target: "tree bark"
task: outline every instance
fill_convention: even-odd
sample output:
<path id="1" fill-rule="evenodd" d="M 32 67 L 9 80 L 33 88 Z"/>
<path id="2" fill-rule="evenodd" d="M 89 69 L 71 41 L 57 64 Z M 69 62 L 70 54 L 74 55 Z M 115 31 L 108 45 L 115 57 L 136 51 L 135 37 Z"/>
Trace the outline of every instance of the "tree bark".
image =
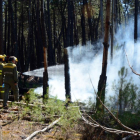
<path id="1" fill-rule="evenodd" d="M 100 0 L 100 14 L 101 26 L 101 39 L 103 36 L 104 31 L 103 22 L 103 0 Z"/>
<path id="2" fill-rule="evenodd" d="M 70 37 L 69 35 L 70 39 L 70 46 L 73 46 L 73 22 L 74 14 L 73 16 L 74 10 L 74 8 L 73 1 L 70 1 Z"/>
<path id="3" fill-rule="evenodd" d="M 41 68 L 43 65 L 43 54 L 42 56 L 43 51 L 43 47 L 41 46 L 43 46 L 42 42 L 43 44 L 41 36 L 41 32 L 40 17 L 40 9 L 39 11 L 40 5 L 39 4 L 40 0 L 37 0 L 37 4 L 35 5 L 37 5 L 36 12 L 37 24 L 36 28 L 37 26 L 37 47 L 36 45 L 37 49 L 36 47 L 37 51 L 37 68 Z"/>
<path id="4" fill-rule="evenodd" d="M 21 17 L 22 21 L 21 26 L 21 41 L 20 52 L 21 56 L 20 54 L 20 60 L 21 72 L 25 71 L 24 70 L 24 50 L 25 52 L 24 47 L 24 37 L 23 30 L 24 32 L 24 27 L 23 22 L 24 24 L 23 20 L 24 22 L 24 16 L 23 11 L 24 13 L 23 8 L 23 0 L 22 3 L 22 10 Z"/>
<path id="5" fill-rule="evenodd" d="M 51 25 L 51 21 L 50 17 L 51 19 L 50 14 L 50 2 L 51 1 L 47 0 L 47 15 L 48 19 L 47 17 L 47 23 L 46 23 L 48 26 L 47 30 L 48 38 L 48 65 L 50 66 L 54 64 L 54 53 L 52 43 L 52 32 Z"/>
<path id="6" fill-rule="evenodd" d="M 10 7 L 9 0 L 8 1 L 8 32 L 7 43 L 8 41 L 7 46 L 7 55 L 10 55 L 10 40 L 11 30 L 11 26 L 10 22 L 11 20 L 10 11 Z"/>
<path id="7" fill-rule="evenodd" d="M 36 40 L 36 34 L 35 36 L 36 32 L 36 29 L 35 31 L 36 27 L 36 23 L 35 20 L 36 22 L 35 17 L 35 6 L 36 5 L 32 4 L 32 16 L 31 31 L 31 37 L 30 46 L 32 46 L 31 49 L 31 57 L 32 55 L 30 65 L 30 70 L 33 70 L 37 68 L 37 64 L 36 61 L 37 63 L 36 58 L 36 50 L 35 46 L 36 42 L 35 44 Z M 35 0 L 33 0 L 32 3 L 35 3 Z"/>
<path id="8" fill-rule="evenodd" d="M 85 4 L 85 0 L 83 0 L 83 4 L 82 11 L 81 20 L 82 34 L 82 45 L 86 45 L 86 38 L 85 33 L 86 35 L 85 26 L 85 19 L 84 15 L 85 17 L 85 12 L 84 7 L 86 3 Z"/>
<path id="9" fill-rule="evenodd" d="M 136 44 L 137 41 L 137 36 L 138 22 L 138 0 L 135 0 L 135 13 L 134 26 L 134 40 Z"/>
<path id="10" fill-rule="evenodd" d="M 70 84 L 70 80 L 69 65 L 69 61 L 67 47 L 70 46 L 70 35 L 71 25 L 70 27 L 71 23 L 71 19 L 69 18 L 71 18 L 70 13 L 71 15 L 71 9 L 70 0 L 68 0 L 68 20 L 67 31 L 66 46 L 64 46 L 64 67 L 65 81 L 65 87 L 66 95 L 65 93 L 66 98 L 68 101 L 69 103 L 71 101 L 71 97 Z"/>
<path id="11" fill-rule="evenodd" d="M 103 42 L 104 47 L 103 52 L 102 69 L 102 70 L 99 81 L 98 86 L 98 95 L 103 103 L 104 103 L 105 99 L 105 91 L 107 76 L 106 77 L 107 65 L 108 51 L 109 43 L 108 45 L 109 35 L 109 31 L 110 21 L 109 23 L 110 17 L 110 0 L 107 0 L 106 11 L 106 15 L 105 28 L 104 43 Z M 97 111 L 104 113 L 104 108 L 100 102 L 98 98 L 97 97 L 96 102 Z"/>
<path id="12" fill-rule="evenodd" d="M 49 98 L 48 87 L 49 89 L 48 80 L 48 73 L 47 69 L 48 65 L 47 60 L 47 51 L 46 36 L 46 31 L 45 33 L 46 29 L 45 31 L 44 18 L 44 0 L 41 0 L 41 27 L 42 31 L 41 29 L 42 35 L 43 49 L 44 62 L 44 66 L 43 81 L 43 101 L 47 100 Z"/>
<path id="13" fill-rule="evenodd" d="M 91 39 L 93 36 L 92 31 L 93 33 L 92 28 L 91 15 L 91 7 L 90 3 L 87 3 L 87 0 L 86 1 L 87 5 L 86 3 L 86 8 L 88 19 L 89 30 L 88 37 L 89 41 L 93 40 Z M 91 43 L 93 43 L 92 41 Z"/>
<path id="14" fill-rule="evenodd" d="M 5 25 L 4 38 L 4 54 L 7 54 L 7 46 L 6 48 L 7 44 L 6 46 L 7 38 L 7 3 L 5 6 Z"/>
<path id="15" fill-rule="evenodd" d="M 14 20 L 13 7 L 11 1 L 12 0 L 9 0 L 9 10 L 11 17 L 11 43 L 12 51 L 11 49 L 12 54 L 13 54 L 17 57 L 18 56 L 18 52 L 17 39 L 16 33 L 17 33 L 15 26 Z"/>
<path id="16" fill-rule="evenodd" d="M 31 50 L 31 46 L 32 48 L 31 43 L 32 43 L 31 34 L 31 27 L 32 29 L 31 24 L 31 0 L 29 0 L 29 6 L 27 12 L 28 10 L 28 37 L 27 41 L 28 39 L 27 46 L 27 51 L 25 59 L 25 71 L 28 71 L 30 67 L 30 61 L 31 59 L 30 54 L 32 53 Z"/>
<path id="17" fill-rule="evenodd" d="M 112 0 L 112 19 L 111 32 L 111 60 L 113 60 L 113 50 L 114 36 L 114 0 Z"/>
<path id="18" fill-rule="evenodd" d="M 69 66 L 69 63 L 68 52 L 66 48 L 64 50 L 64 67 L 65 81 L 65 88 L 66 94 L 65 95 L 68 102 L 68 104 L 71 100 L 71 93 L 70 80 Z"/>
<path id="19" fill-rule="evenodd" d="M 3 54 L 3 13 L 2 6 L 3 0 L 0 0 L 0 54 Z"/>

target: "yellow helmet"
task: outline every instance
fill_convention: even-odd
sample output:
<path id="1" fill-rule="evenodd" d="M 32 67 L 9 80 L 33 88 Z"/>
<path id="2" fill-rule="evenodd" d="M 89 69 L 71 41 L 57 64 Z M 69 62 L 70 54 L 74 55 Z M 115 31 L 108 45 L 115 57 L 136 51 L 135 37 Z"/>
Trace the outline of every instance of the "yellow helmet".
<path id="1" fill-rule="evenodd" d="M 18 59 L 15 57 L 14 57 L 16 62 L 18 62 Z"/>
<path id="2" fill-rule="evenodd" d="M 5 61 L 5 55 L 0 55 L 0 61 Z"/>

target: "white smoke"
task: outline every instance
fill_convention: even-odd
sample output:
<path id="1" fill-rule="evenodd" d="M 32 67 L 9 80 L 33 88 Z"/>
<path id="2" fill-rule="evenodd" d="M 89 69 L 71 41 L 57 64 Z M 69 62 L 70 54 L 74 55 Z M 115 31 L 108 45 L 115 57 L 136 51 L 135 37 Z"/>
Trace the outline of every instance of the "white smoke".
<path id="1" fill-rule="evenodd" d="M 68 48 L 69 53 L 70 71 L 71 89 L 71 93 L 72 101 L 77 101 L 75 100 L 84 101 L 88 101 L 89 98 L 92 98 L 93 101 L 96 101 L 96 97 L 90 79 L 91 78 L 93 84 L 97 92 L 98 88 L 98 83 L 101 72 L 102 67 L 103 47 L 102 41 L 100 41 L 94 45 L 87 43 L 87 45 L 83 46 L 80 45 Z M 118 73 L 122 66 L 124 66 L 129 69 L 128 70 L 128 74 L 127 78 L 128 80 L 132 77 L 135 84 L 139 84 L 139 77 L 132 73 L 132 72 L 129 67 L 124 50 L 126 50 L 127 56 L 129 60 L 130 65 L 134 65 L 135 70 L 139 73 L 140 73 L 140 63 L 139 65 L 140 59 L 140 49 L 138 49 L 140 45 L 140 42 L 138 41 L 134 45 L 134 23 L 133 25 L 134 20 L 131 20 L 127 26 L 120 26 L 118 31 L 114 38 L 115 38 L 115 40 L 113 52 L 113 59 L 111 62 L 110 51 L 110 42 L 109 45 L 108 57 L 107 72 L 107 77 L 106 98 L 108 101 L 108 96 L 116 94 L 114 93 L 116 92 L 112 90 L 112 85 L 114 80 L 118 81 L 119 80 Z M 51 96 L 56 96 L 60 99 L 65 100 L 64 74 L 64 72 L 62 75 L 52 77 L 49 81 L 50 91 Z M 134 47 L 135 49 L 137 51 L 134 51 Z"/>

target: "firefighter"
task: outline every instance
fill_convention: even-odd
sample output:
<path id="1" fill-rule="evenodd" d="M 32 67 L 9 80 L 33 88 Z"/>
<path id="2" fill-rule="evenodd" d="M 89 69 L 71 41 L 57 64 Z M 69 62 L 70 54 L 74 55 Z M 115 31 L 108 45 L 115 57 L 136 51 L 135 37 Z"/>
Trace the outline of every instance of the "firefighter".
<path id="1" fill-rule="evenodd" d="M 5 60 L 5 55 L 0 55 L 0 99 L 3 99 L 4 90 L 3 85 L 3 79 L 2 72 Z"/>
<path id="2" fill-rule="evenodd" d="M 18 78 L 17 67 L 16 65 L 18 61 L 16 57 L 14 56 L 10 56 L 7 64 L 4 65 L 3 70 L 4 82 L 5 86 L 4 90 L 5 89 L 3 104 L 3 107 L 6 108 L 7 108 L 7 102 L 9 94 L 9 93 L 10 88 L 13 92 L 14 96 L 14 100 L 17 101 L 19 100 L 19 95 L 18 82 Z"/>

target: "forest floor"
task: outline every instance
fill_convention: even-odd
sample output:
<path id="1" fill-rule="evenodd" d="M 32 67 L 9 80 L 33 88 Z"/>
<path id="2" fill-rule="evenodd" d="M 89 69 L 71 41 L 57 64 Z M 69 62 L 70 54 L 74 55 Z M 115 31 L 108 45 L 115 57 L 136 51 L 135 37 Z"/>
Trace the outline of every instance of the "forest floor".
<path id="1" fill-rule="evenodd" d="M 40 130 L 41 130 L 49 125 L 50 124 L 46 124 L 38 122 L 34 122 L 26 120 L 23 120 L 19 119 L 18 121 L 18 116 L 16 113 L 15 116 L 17 117 L 16 119 L 12 119 L 13 115 L 11 117 L 10 113 L 4 113 L 4 111 L 0 110 L 1 111 L 0 116 L 0 140 L 21 140 L 25 139 L 29 136 L 34 132 Z M 82 134 L 76 132 L 76 130 L 72 130 L 64 133 L 63 131 L 62 133 L 61 127 L 58 125 L 54 125 L 56 126 L 52 128 L 47 131 L 41 133 L 36 135 L 36 136 L 31 139 L 34 140 L 63 140 L 67 139 L 72 140 L 80 140 L 82 135 Z M 14 109 L 10 109 L 8 110 L 12 110 Z"/>
<path id="2" fill-rule="evenodd" d="M 10 106 L 8 104 L 8 109 L 3 109 L 2 107 L 2 103 L 0 103 L 0 140 L 26 140 L 26 138 L 36 131 L 42 130 L 48 126 L 53 122 L 51 121 L 45 122 L 35 121 L 31 121 L 31 119 L 30 118 L 26 116 L 25 118 L 20 118 L 20 111 L 18 107 L 14 105 Z M 125 135 L 118 135 L 106 132 L 101 129 L 97 128 L 94 128 L 89 125 L 88 125 L 81 119 L 75 123 L 74 127 L 65 127 L 67 128 L 62 127 L 59 123 L 55 125 L 46 131 L 39 133 L 32 138 L 32 140 L 122 140 L 123 137 L 125 137 Z M 136 137 L 138 138 L 131 138 L 134 140 L 139 140 L 140 138 Z M 56 121 L 58 118 L 57 116 Z"/>
<path id="3" fill-rule="evenodd" d="M 21 140 L 25 139 L 33 133 L 33 132 L 44 129 L 46 127 L 52 122 L 48 123 L 35 122 L 28 120 L 28 118 L 21 119 L 19 118 L 18 109 L 15 107 L 9 107 L 8 109 L 4 109 L 3 110 L 2 105 L 0 105 L 0 140 Z M 34 140 L 63 140 L 67 139 L 72 140 L 80 140 L 82 136 L 83 135 L 79 132 L 78 127 L 76 127 L 72 130 L 70 130 L 63 132 L 60 125 L 56 124 L 56 125 L 47 131 L 37 134 L 36 136 L 31 139 Z"/>

